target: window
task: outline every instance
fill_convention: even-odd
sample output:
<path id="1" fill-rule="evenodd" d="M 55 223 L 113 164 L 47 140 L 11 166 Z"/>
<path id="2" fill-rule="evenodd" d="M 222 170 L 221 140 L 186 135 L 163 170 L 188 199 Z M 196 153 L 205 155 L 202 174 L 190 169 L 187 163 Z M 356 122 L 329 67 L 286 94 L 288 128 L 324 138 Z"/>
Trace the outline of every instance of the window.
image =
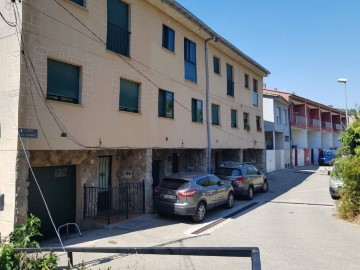
<path id="1" fill-rule="evenodd" d="M 162 47 L 167 49 L 173 52 L 174 52 L 175 46 L 175 31 L 169 27 L 165 25 L 163 25 L 163 32 L 162 43 Z"/>
<path id="2" fill-rule="evenodd" d="M 280 124 L 281 122 L 281 108 L 280 107 L 276 107 L 276 123 Z"/>
<path id="3" fill-rule="evenodd" d="M 197 82 L 196 60 L 196 44 L 193 42 L 185 38 L 184 41 L 184 52 L 185 72 L 185 79 L 190 81 Z"/>
<path id="4" fill-rule="evenodd" d="M 289 142 L 290 141 L 290 137 L 288 136 L 284 136 L 284 138 L 285 142 Z"/>
<path id="5" fill-rule="evenodd" d="M 174 94 L 175 93 L 160 89 L 159 88 L 158 105 L 158 115 L 159 117 L 174 118 Z"/>
<path id="6" fill-rule="evenodd" d="M 140 91 L 139 90 L 140 86 L 138 83 L 132 82 L 121 78 L 120 83 L 120 94 L 119 109 L 123 111 L 135 112 L 138 113 L 139 111 L 139 95 Z"/>
<path id="7" fill-rule="evenodd" d="M 84 0 L 70 0 L 70 1 L 75 3 L 81 6 L 84 6 Z"/>
<path id="8" fill-rule="evenodd" d="M 244 112 L 243 115 L 244 129 L 249 130 L 250 130 L 249 118 L 249 114 Z"/>
<path id="9" fill-rule="evenodd" d="M 106 45 L 107 49 L 114 52 L 125 56 L 129 56 L 130 39 L 129 24 L 129 6 L 121 0 L 107 0 L 107 17 L 108 15 L 107 24 L 107 41 Z"/>
<path id="10" fill-rule="evenodd" d="M 287 110 L 285 109 L 283 109 L 283 124 L 285 124 L 286 126 L 287 122 Z"/>
<path id="11" fill-rule="evenodd" d="M 211 108 L 212 112 L 212 124 L 215 125 L 219 125 L 219 114 L 220 106 L 215 104 L 212 104 Z"/>
<path id="12" fill-rule="evenodd" d="M 261 122 L 261 117 L 260 116 L 256 116 L 256 123 L 257 131 L 262 131 Z"/>
<path id="13" fill-rule="evenodd" d="M 80 67 L 58 61 L 52 59 L 48 59 L 47 64 L 47 94 L 46 98 L 50 100 L 54 100 L 59 101 L 78 104 L 79 103 L 80 83 Z"/>
<path id="14" fill-rule="evenodd" d="M 254 106 L 258 106 L 258 81 L 255 79 L 253 79 L 253 104 Z"/>
<path id="15" fill-rule="evenodd" d="M 231 109 L 231 127 L 236 128 L 238 127 L 237 122 L 237 110 L 235 110 Z"/>
<path id="16" fill-rule="evenodd" d="M 249 88 L 249 75 L 248 74 L 244 74 L 244 84 L 245 88 Z"/>
<path id="17" fill-rule="evenodd" d="M 203 115 L 202 102 L 201 100 L 193 99 L 192 100 L 192 120 L 193 122 L 197 122 L 202 123 L 203 119 Z"/>
<path id="18" fill-rule="evenodd" d="M 227 64 L 226 66 L 227 72 L 227 95 L 232 96 L 234 96 L 234 89 L 233 72 L 233 67 L 231 65 Z"/>
<path id="19" fill-rule="evenodd" d="M 220 60 L 219 58 L 214 56 L 213 59 L 213 61 L 214 73 L 219 74 L 220 74 Z"/>

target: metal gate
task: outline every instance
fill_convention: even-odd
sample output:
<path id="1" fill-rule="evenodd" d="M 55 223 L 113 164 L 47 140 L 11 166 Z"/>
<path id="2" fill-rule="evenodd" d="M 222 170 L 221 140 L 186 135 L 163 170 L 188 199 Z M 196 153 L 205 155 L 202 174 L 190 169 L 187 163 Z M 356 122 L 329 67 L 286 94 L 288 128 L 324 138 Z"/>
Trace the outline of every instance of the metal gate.
<path id="1" fill-rule="evenodd" d="M 117 219 L 124 217 L 129 218 L 129 214 L 143 214 L 145 211 L 145 204 L 144 181 L 139 182 L 134 182 L 121 184 L 117 187 L 110 187 L 106 188 L 100 187 L 92 187 L 84 185 L 84 218 L 90 218 L 103 220 L 107 220 L 108 224 Z M 100 194 L 108 194 L 105 196 L 97 196 Z"/>

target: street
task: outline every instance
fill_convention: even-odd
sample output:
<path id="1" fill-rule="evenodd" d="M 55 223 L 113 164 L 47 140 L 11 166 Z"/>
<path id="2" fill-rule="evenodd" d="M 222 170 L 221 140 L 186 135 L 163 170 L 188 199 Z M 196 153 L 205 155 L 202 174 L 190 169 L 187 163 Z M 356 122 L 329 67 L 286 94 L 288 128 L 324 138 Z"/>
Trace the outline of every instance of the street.
<path id="1" fill-rule="evenodd" d="M 167 217 L 160 217 L 155 214 L 150 214 L 111 225 L 109 229 L 103 229 L 84 231 L 82 237 L 74 237 L 64 240 L 64 245 L 70 246 L 99 247 L 151 247 L 158 246 L 181 247 L 259 247 L 262 269 L 268 270 L 333 269 L 352 270 L 359 269 L 360 249 L 360 225 L 337 219 L 335 211 L 335 201 L 331 199 L 328 189 L 328 167 L 305 167 L 289 170 L 282 170 L 268 174 L 269 186 L 269 192 L 256 194 L 252 201 L 237 200 L 234 209 L 219 208 L 209 211 L 204 223 L 196 224 L 189 218 L 171 216 Z M 92 269 L 104 269 L 109 265 L 114 269 L 217 269 L 221 268 L 246 269 L 251 269 L 250 258 L 180 256 L 168 255 L 134 255 L 74 253 L 74 264 L 78 266 L 83 261 L 86 266 Z M 225 219 L 214 226 L 209 225 L 222 217 L 229 215 L 234 212 L 238 214 Z M 60 265 L 66 266 L 66 254 L 60 254 Z M 43 246 L 54 246 L 54 241 L 47 241 Z M 247 206 L 250 208 L 237 212 Z M 203 229 L 208 225 L 208 229 Z"/>

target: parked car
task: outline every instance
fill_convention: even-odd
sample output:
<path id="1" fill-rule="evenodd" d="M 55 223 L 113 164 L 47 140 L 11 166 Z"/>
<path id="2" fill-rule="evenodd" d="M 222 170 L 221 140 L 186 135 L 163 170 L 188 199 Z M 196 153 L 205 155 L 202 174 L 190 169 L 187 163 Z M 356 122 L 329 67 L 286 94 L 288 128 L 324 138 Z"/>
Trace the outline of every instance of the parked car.
<path id="1" fill-rule="evenodd" d="M 267 192 L 269 187 L 268 182 L 264 174 L 255 166 L 249 163 L 245 163 L 228 161 L 226 162 L 222 162 L 217 168 L 215 174 L 216 175 L 223 180 L 227 180 L 231 182 L 236 196 L 244 196 L 248 199 L 252 201 L 255 191 Z"/>
<path id="2" fill-rule="evenodd" d="M 229 182 L 223 181 L 213 174 L 203 173 L 177 173 L 170 176 L 164 177 L 159 184 L 154 190 L 154 207 L 159 215 L 168 214 L 191 216 L 195 222 L 201 222 L 203 221 L 208 210 L 217 206 L 224 205 L 228 208 L 232 208 L 234 204 L 234 192 L 233 188 Z"/>
<path id="3" fill-rule="evenodd" d="M 335 164 L 333 168 L 333 171 L 328 174 L 330 174 L 329 185 L 329 190 L 331 198 L 336 200 L 340 198 L 340 191 L 343 185 L 343 181 L 341 177 L 336 173 L 338 169 L 337 165 Z"/>
<path id="4" fill-rule="evenodd" d="M 332 165 L 333 159 L 334 159 L 336 155 L 336 151 L 334 150 L 325 150 L 325 149 L 320 151 L 318 159 L 318 163 L 320 166 L 327 165 Z"/>

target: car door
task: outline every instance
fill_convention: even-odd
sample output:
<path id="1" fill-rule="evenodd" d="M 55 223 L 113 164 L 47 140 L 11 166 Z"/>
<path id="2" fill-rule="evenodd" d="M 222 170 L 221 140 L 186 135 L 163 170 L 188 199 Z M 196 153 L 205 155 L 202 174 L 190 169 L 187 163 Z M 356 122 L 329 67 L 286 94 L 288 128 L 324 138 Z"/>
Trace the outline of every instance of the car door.
<path id="1" fill-rule="evenodd" d="M 226 201 L 227 197 L 227 188 L 223 181 L 216 176 L 214 175 L 210 175 L 209 178 L 211 182 L 212 185 L 216 191 L 216 199 L 215 204 L 218 205 L 222 204 Z"/>
<path id="2" fill-rule="evenodd" d="M 208 176 L 205 176 L 197 181 L 197 184 L 201 186 L 202 188 L 203 194 L 203 198 L 206 200 L 207 206 L 208 209 L 213 208 L 216 204 L 217 198 L 216 200 L 217 195 L 217 191 L 214 185 L 212 185 L 212 183 Z"/>
<path id="3" fill-rule="evenodd" d="M 256 166 L 251 165 L 253 173 L 253 182 L 256 189 L 260 189 L 263 185 L 263 177 L 259 170 L 255 167 Z"/>

